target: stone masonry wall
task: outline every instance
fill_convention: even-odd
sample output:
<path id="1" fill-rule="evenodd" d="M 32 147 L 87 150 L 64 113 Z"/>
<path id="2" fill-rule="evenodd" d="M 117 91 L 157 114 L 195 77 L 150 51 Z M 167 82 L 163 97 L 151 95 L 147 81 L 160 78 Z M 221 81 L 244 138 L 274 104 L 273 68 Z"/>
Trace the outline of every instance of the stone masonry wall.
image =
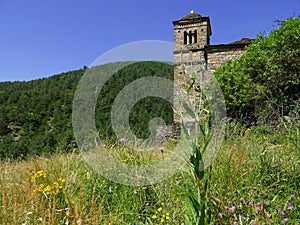
<path id="1" fill-rule="evenodd" d="M 197 49 L 202 48 L 209 43 L 210 30 L 207 28 L 210 27 L 209 18 L 207 17 L 199 17 L 199 18 L 186 21 L 176 21 L 174 24 L 174 53 L 179 52 L 181 52 L 185 50 Z M 185 45 L 185 37 L 184 32 L 189 33 L 195 33 L 196 31 L 196 37 L 195 35 L 192 43 L 191 43 L 187 40 L 186 39 L 187 43 Z"/>
<path id="2" fill-rule="evenodd" d="M 232 60 L 237 58 L 244 54 L 245 50 L 245 45 L 235 44 L 229 45 L 215 45 L 206 46 L 202 49 L 186 51 L 183 51 L 179 53 L 174 53 L 174 62 L 177 64 L 174 64 L 174 106 L 175 110 L 183 112 L 183 110 L 180 104 L 180 100 L 182 97 L 181 88 L 188 87 L 191 83 L 191 78 L 193 74 L 197 76 L 197 84 L 201 86 L 205 84 L 218 68 L 224 63 L 229 60 Z M 174 116 L 174 122 L 180 122 L 180 117 L 175 111 Z M 196 107 L 195 109 L 199 108 L 196 102 L 191 103 Z M 190 97 L 195 96 L 195 93 L 190 93 Z M 205 70 L 201 72 L 201 67 Z M 183 70 L 183 65 L 185 69 L 185 73 Z"/>
<path id="3" fill-rule="evenodd" d="M 178 111 L 183 112 L 184 117 L 184 121 L 194 121 L 184 111 L 180 103 L 180 99 L 186 99 L 182 94 L 182 88 L 187 87 L 190 83 L 193 72 L 197 78 L 197 82 L 200 86 L 204 85 L 218 68 L 224 63 L 229 60 L 235 59 L 241 56 L 245 53 L 245 45 L 236 45 L 224 45 L 208 46 L 204 49 L 200 49 L 197 51 L 188 51 L 174 54 L 174 62 L 178 62 L 174 66 L 174 109 Z M 158 139 L 162 140 L 162 137 L 168 139 L 176 137 L 180 134 L 180 130 L 179 125 L 182 119 L 175 111 L 174 116 L 174 124 L 167 127 L 165 131 L 158 131 Z M 196 93 L 191 92 L 190 97 L 194 96 L 193 97 L 196 101 L 196 102 L 192 102 L 192 106 L 196 111 L 200 106 L 197 102 L 197 99 L 200 98 Z M 201 67 L 205 70 L 201 71 L 200 67 Z M 183 70 L 183 65 L 185 69 L 185 73 Z"/>
<path id="4" fill-rule="evenodd" d="M 216 49 L 212 49 L 214 48 L 208 50 L 207 59 L 208 68 L 212 74 L 221 66 L 221 64 L 227 62 L 225 61 L 236 59 L 236 58 L 241 56 L 245 53 L 245 49 L 243 46 L 243 48 L 236 46 L 238 47 L 228 49 L 228 48 L 221 49 L 223 48 Z"/>

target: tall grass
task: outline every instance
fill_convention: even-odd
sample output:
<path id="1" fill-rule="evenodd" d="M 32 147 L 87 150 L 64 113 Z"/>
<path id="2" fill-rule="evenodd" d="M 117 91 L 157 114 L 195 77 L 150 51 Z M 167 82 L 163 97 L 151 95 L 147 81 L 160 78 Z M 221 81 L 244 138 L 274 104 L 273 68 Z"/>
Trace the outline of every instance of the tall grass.
<path id="1" fill-rule="evenodd" d="M 1 163 L 1 189 L 0 212 L 0 224 L 94 224 L 158 224 L 164 218 L 165 222 L 171 223 L 177 223 L 183 219 L 182 211 L 184 210 L 182 195 L 184 188 L 184 181 L 181 174 L 176 175 L 169 180 L 157 185 L 141 187 L 130 187 L 115 183 L 100 176 L 91 169 L 83 160 L 80 154 L 73 154 L 64 155 L 55 155 L 50 158 L 46 158 L 30 159 L 26 161 L 6 161 Z M 64 180 L 62 187 L 58 192 L 49 192 L 45 189 L 37 189 L 41 183 L 46 187 L 52 185 L 60 179 Z M 164 157 L 158 148 L 156 151 L 156 157 Z M 127 159 L 132 160 L 132 155 L 127 154 Z M 45 176 L 36 176 L 36 174 L 41 174 L 41 170 Z M 164 154 L 168 152 L 166 144 Z M 115 151 L 118 146 L 114 146 Z"/>
<path id="2" fill-rule="evenodd" d="M 8 225 L 15 224 L 128 224 L 184 224 L 184 215 L 188 213 L 185 203 L 185 197 L 188 192 L 197 192 L 194 180 L 185 169 L 162 183 L 143 187 L 130 187 L 115 183 L 104 178 L 97 174 L 83 160 L 81 154 L 73 153 L 43 158 L 34 158 L 23 161 L 2 161 L 0 165 L 0 224 Z M 296 125 L 281 125 L 276 128 L 268 127 L 254 127 L 247 129 L 232 123 L 221 149 L 213 164 L 209 180 L 210 185 L 206 192 L 206 209 L 211 212 L 211 224 L 300 224 L 300 163 L 299 150 L 294 143 L 295 138 L 299 139 Z M 124 148 L 117 144 L 112 144 L 109 150 L 121 153 L 114 156 L 133 164 L 135 159 L 133 152 L 124 154 Z M 159 148 L 154 150 L 151 156 L 154 160 L 162 160 L 175 143 L 168 142 L 164 144 L 164 153 Z M 61 179 L 65 180 L 53 191 L 47 191 L 46 187 L 50 186 L 54 190 L 56 183 Z M 140 162 L 146 164 L 147 158 L 139 158 Z M 40 184 L 45 185 L 41 189 Z M 45 176 L 41 175 L 42 170 Z"/>
<path id="3" fill-rule="evenodd" d="M 212 177 L 211 202 L 211 208 L 215 217 L 215 224 L 300 224 L 300 162 L 299 153 L 295 147 L 289 140 L 288 136 L 282 136 L 285 130 L 273 130 L 275 128 L 257 127 L 251 129 L 249 128 L 239 135 L 235 135 L 228 139 L 215 163 Z"/>

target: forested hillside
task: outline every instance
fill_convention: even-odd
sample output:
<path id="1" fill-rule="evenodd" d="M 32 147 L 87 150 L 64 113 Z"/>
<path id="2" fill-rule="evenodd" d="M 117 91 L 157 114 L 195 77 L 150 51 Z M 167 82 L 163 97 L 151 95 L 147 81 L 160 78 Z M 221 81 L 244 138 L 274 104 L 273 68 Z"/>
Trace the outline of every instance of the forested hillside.
<path id="1" fill-rule="evenodd" d="M 0 83 L 0 158 L 10 158 L 25 157 L 32 155 L 50 154 L 54 152 L 61 151 L 65 152 L 72 151 L 76 146 L 74 139 L 72 127 L 72 104 L 74 95 L 78 82 L 88 68 L 84 67 L 83 69 L 71 71 L 50 77 L 26 82 L 4 82 Z M 110 110 L 115 97 L 124 86 L 138 78 L 149 76 L 159 76 L 173 79 L 173 66 L 164 63 L 154 62 L 140 62 L 129 65 L 113 75 L 104 87 L 98 98 L 96 113 L 97 126 L 102 137 L 107 138 L 108 137 L 113 138 L 113 134 L 110 121 Z M 139 137 L 145 137 L 149 135 L 148 124 L 144 122 L 154 117 L 163 117 L 167 123 L 172 123 L 172 111 L 171 104 L 163 100 L 149 97 L 139 102 L 133 109 L 130 116 L 130 124 Z"/>

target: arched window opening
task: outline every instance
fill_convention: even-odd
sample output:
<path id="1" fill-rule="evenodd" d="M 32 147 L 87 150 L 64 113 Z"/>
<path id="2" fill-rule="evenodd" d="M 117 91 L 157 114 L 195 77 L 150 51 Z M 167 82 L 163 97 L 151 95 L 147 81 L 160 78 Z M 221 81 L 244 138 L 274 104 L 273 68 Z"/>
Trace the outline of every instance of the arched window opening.
<path id="1" fill-rule="evenodd" d="M 184 33 L 184 44 L 187 44 L 188 35 L 186 31 Z"/>
<path id="2" fill-rule="evenodd" d="M 191 31 L 187 32 L 186 30 L 184 33 L 184 42 L 185 46 L 187 44 L 193 44 L 197 43 L 197 30 L 192 31 L 194 32 Z"/>
<path id="3" fill-rule="evenodd" d="M 188 34 L 189 38 L 189 44 L 192 44 L 193 42 L 193 36 L 191 31 L 189 31 L 189 36 Z"/>
<path id="4" fill-rule="evenodd" d="M 195 30 L 194 33 L 194 43 L 197 43 L 197 30 Z"/>

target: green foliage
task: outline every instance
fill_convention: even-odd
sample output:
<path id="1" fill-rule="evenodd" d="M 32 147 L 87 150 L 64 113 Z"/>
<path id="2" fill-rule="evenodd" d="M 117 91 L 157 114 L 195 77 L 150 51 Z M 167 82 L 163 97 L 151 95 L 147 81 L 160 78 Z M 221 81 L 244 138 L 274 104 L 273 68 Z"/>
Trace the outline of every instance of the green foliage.
<path id="1" fill-rule="evenodd" d="M 244 135 L 235 135 L 228 138 L 216 160 L 213 167 L 212 176 L 211 201 L 210 205 L 212 210 L 214 224 L 218 224 L 222 225 L 229 224 L 299 224 L 300 220 L 300 200 L 299 183 L 300 179 L 299 172 L 300 170 L 299 153 L 292 143 L 287 137 L 292 125 L 284 126 L 280 123 L 276 129 L 273 127 L 259 126 L 245 129 Z"/>
<path id="2" fill-rule="evenodd" d="M 69 135 L 72 131 L 71 121 L 72 101 L 76 86 L 78 82 L 85 70 L 81 69 L 46 78 L 24 82 L 4 82 L 0 83 L 0 158 L 11 157 L 9 158 L 25 157 L 28 155 L 33 155 L 50 154 L 56 151 L 61 144 L 65 144 L 65 151 L 73 150 L 74 146 L 74 142 L 64 143 L 66 137 L 70 137 L 74 140 L 73 135 Z"/>
<path id="3" fill-rule="evenodd" d="M 282 123 L 278 128 L 261 126 L 249 128 L 243 134 L 235 131 L 247 129 L 231 123 L 228 132 L 232 134 L 224 141 L 210 171 L 206 170 L 201 180 L 197 179 L 195 173 L 191 174 L 189 169 L 193 168 L 185 166 L 182 171 L 159 184 L 136 187 L 119 184 L 102 177 L 86 164 L 80 154 L 55 154 L 46 158 L 42 157 L 24 160 L 8 160 L 0 163 L 0 185 L 0 224 L 76 224 L 80 222 L 87 225 L 102 224 L 143 224 L 147 225 L 170 224 L 217 224 L 221 225 L 236 224 L 299 224 L 300 220 L 300 163 L 299 152 L 287 137 L 293 125 L 291 118 L 291 123 Z M 137 153 L 123 146 L 117 142 L 108 147 L 109 152 L 121 161 L 134 165 L 140 160 L 143 165 L 148 164 L 152 157 L 138 157 Z M 65 180 L 58 194 L 47 194 L 47 189 L 43 189 L 37 184 L 45 184 L 44 188 L 49 185 L 55 188 L 55 181 L 61 181 Z M 171 153 L 177 142 L 169 142 L 164 144 L 166 154 Z M 152 153 L 156 160 L 164 160 L 164 156 L 157 147 Z M 199 222 L 200 215 L 206 215 L 206 222 Z M 46 171 L 45 178 L 39 171 Z M 42 183 L 32 177 L 41 178 Z M 200 196 L 197 188 L 201 187 Z M 199 181 L 203 186 L 194 181 Z"/>
<path id="4" fill-rule="evenodd" d="M 96 125 L 100 130 L 101 135 L 105 137 L 110 136 L 111 138 L 114 134 L 111 122 L 111 111 L 115 99 L 119 93 L 125 86 L 138 79 L 146 77 L 163 77 L 173 81 L 173 65 L 159 62 L 152 62 L 148 61 L 144 62 L 134 63 L 124 67 L 112 76 L 102 89 L 97 100 L 96 113 Z M 173 116 L 172 105 L 168 102 L 169 101 L 150 96 L 137 102 L 130 111 L 130 121 L 129 121 L 132 131 L 136 134 L 138 138 L 147 138 L 150 134 L 149 125 L 149 121 L 156 117 L 161 117 L 167 124 L 171 124 L 173 120 Z M 141 89 L 145 89 L 145 93 L 150 85 L 145 83 L 145 87 L 138 87 Z M 135 93 L 133 89 L 131 93 Z M 169 102 L 173 102 L 172 98 Z"/>
<path id="5" fill-rule="evenodd" d="M 188 131 L 185 124 L 182 122 L 181 127 L 181 136 L 183 139 L 189 152 L 189 160 L 188 164 L 190 168 L 190 176 L 194 184 L 196 191 L 193 191 L 192 188 L 188 188 L 188 192 L 185 199 L 187 213 L 184 216 L 185 225 L 203 225 L 210 224 L 211 218 L 211 212 L 208 206 L 209 202 L 209 198 L 208 198 L 211 167 L 205 168 L 203 157 L 212 138 L 212 134 L 210 126 L 210 117 L 211 111 L 207 104 L 202 105 L 199 111 L 196 112 L 195 102 L 190 99 L 195 99 L 195 94 L 201 94 L 201 102 L 205 102 L 207 97 L 204 93 L 204 90 L 198 89 L 195 84 L 195 79 L 192 77 L 192 84 L 187 87 L 184 91 L 189 95 L 187 100 L 182 100 L 181 104 L 186 112 L 192 119 L 191 123 L 195 126 L 194 131 Z M 181 118 L 184 122 L 184 117 L 182 114 Z M 193 105 L 189 107 L 188 102 Z M 194 94 L 191 95 L 192 90 Z"/>
<path id="6" fill-rule="evenodd" d="M 246 53 L 241 57 L 236 60 L 228 62 L 217 70 L 215 74 L 218 81 L 224 93 L 229 116 L 234 118 L 241 119 L 246 123 L 260 122 L 267 123 L 273 123 L 278 121 L 279 116 L 287 116 L 294 108 L 297 102 L 299 103 L 300 95 L 300 22 L 298 18 L 290 18 L 282 23 L 281 27 L 273 31 L 266 37 L 261 35 L 246 49 Z"/>
<path id="7" fill-rule="evenodd" d="M 76 146 L 72 128 L 72 106 L 74 95 L 77 85 L 87 68 L 60 74 L 47 78 L 35 80 L 27 82 L 4 82 L 0 83 L 0 160 L 7 157 L 11 158 L 24 157 L 30 155 L 35 155 L 50 154 L 54 152 L 60 151 L 64 152 L 73 151 Z M 170 64 L 155 62 L 142 62 L 132 64 L 122 69 L 111 77 L 98 96 L 96 111 L 96 124 L 100 134 L 103 138 L 112 137 L 113 133 L 112 126 L 110 120 L 111 115 L 110 113 L 113 102 L 118 93 L 129 83 L 139 78 L 149 76 L 158 76 L 173 80 L 173 66 Z M 154 117 L 160 117 L 164 119 L 167 124 L 171 124 L 173 115 L 171 105 L 166 101 L 152 97 L 140 100 L 131 110 L 130 119 L 131 128 L 139 138 L 146 138 L 149 133 L 148 122 Z M 110 67 L 114 68 L 113 64 L 108 64 L 93 68 L 94 71 L 103 70 L 107 71 Z"/>

